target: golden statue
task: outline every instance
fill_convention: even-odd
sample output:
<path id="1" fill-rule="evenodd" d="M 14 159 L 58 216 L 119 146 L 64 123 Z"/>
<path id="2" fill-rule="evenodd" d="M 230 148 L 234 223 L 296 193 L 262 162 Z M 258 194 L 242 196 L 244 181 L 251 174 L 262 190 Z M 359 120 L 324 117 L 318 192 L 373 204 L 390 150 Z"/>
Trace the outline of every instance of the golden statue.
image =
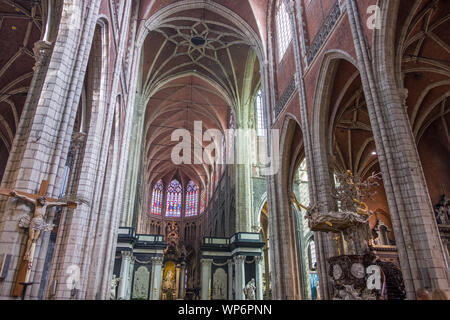
<path id="1" fill-rule="evenodd" d="M 296 205 L 299 211 L 301 211 L 303 209 L 306 211 L 310 210 L 309 209 L 309 208 L 303 205 L 299 202 L 298 201 L 294 193 L 292 191 L 291 196 L 291 202 Z"/>
<path id="2" fill-rule="evenodd" d="M 368 205 L 365 202 L 357 200 L 355 197 L 353 200 L 354 204 L 355 203 L 359 206 L 356 210 L 358 214 L 362 215 L 363 216 L 370 216 Z M 352 171 L 348 170 L 347 169 L 346 173 L 348 177 L 346 180 L 347 184 L 353 186 L 358 194 L 360 193 L 360 189 L 354 182 L 353 175 Z"/>

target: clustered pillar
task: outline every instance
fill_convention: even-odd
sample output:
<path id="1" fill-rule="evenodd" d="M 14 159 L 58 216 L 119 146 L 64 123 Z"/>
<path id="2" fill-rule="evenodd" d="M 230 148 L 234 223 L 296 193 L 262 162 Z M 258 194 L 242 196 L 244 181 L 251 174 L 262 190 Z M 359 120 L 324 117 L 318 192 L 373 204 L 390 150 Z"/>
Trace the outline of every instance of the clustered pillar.
<path id="1" fill-rule="evenodd" d="M 150 299 L 153 300 L 159 300 L 160 294 L 161 277 L 162 271 L 162 266 L 163 258 L 161 257 L 152 257 L 152 279 L 151 281 L 152 285 L 152 289 L 150 295 Z"/>
<path id="2" fill-rule="evenodd" d="M 244 292 L 245 282 L 245 256 L 237 256 L 234 258 L 236 274 L 235 275 L 235 284 L 236 282 L 235 289 L 236 294 L 235 299 L 238 300 L 245 300 Z"/>
<path id="3" fill-rule="evenodd" d="M 118 300 L 123 300 L 127 299 L 128 288 L 131 286 L 129 279 L 131 278 L 129 276 L 131 268 L 132 253 L 129 251 L 123 251 L 121 252 L 122 256 L 122 260 L 120 272 L 120 282 L 118 292 Z"/>
<path id="4" fill-rule="evenodd" d="M 213 260 L 211 259 L 201 259 L 201 300 L 209 300 L 210 296 L 211 272 L 211 267 Z"/>

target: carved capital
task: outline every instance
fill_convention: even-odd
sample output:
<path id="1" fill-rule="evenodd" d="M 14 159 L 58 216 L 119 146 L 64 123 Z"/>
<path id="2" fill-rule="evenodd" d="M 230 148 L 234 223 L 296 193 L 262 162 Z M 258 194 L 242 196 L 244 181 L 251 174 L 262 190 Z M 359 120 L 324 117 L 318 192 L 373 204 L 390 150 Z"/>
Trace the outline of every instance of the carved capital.
<path id="1" fill-rule="evenodd" d="M 162 265 L 163 261 L 163 257 L 159 256 L 153 256 L 155 257 L 151 257 L 152 264 L 155 265 Z"/>
<path id="2" fill-rule="evenodd" d="M 122 260 L 123 259 L 131 261 L 131 259 L 133 255 L 131 251 L 121 251 Z"/>
<path id="3" fill-rule="evenodd" d="M 246 258 L 246 256 L 239 255 L 237 256 L 236 256 L 233 258 L 235 263 L 238 264 L 244 263 L 244 262 Z"/>
<path id="4" fill-rule="evenodd" d="M 33 69 L 35 70 L 40 67 L 43 63 L 45 59 L 45 58 L 49 56 L 51 52 L 53 44 L 51 42 L 43 40 L 40 40 L 35 43 L 33 50 L 36 63 Z"/>
<path id="5" fill-rule="evenodd" d="M 203 267 L 203 265 L 211 265 L 213 263 L 213 259 L 201 259 L 200 261 Z"/>
<path id="6" fill-rule="evenodd" d="M 409 90 L 406 88 L 399 88 L 398 90 L 398 94 L 400 98 L 402 104 L 406 109 L 408 106 L 406 104 L 409 93 Z"/>
<path id="7" fill-rule="evenodd" d="M 256 264 L 260 264 L 261 263 L 263 259 L 262 256 L 256 256 L 255 258 L 255 262 Z"/>

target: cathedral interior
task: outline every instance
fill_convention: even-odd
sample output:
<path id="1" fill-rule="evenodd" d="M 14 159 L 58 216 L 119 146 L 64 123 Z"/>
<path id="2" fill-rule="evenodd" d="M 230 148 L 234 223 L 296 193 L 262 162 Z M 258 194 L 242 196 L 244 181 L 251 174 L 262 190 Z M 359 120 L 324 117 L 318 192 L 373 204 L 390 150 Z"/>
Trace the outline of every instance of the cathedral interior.
<path id="1" fill-rule="evenodd" d="M 450 1 L 441 0 L 0 0 L 0 300 L 417 300 L 419 289 L 450 294 L 450 31 Z"/>

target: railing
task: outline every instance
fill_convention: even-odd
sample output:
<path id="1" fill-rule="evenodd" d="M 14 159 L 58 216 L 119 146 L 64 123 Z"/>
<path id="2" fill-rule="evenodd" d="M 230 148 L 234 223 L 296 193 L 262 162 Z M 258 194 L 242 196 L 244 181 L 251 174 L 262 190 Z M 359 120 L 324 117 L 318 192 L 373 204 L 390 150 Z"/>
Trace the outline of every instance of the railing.
<path id="1" fill-rule="evenodd" d="M 287 103 L 290 99 L 294 92 L 296 87 L 296 84 L 295 75 L 291 80 L 287 87 L 280 98 L 276 103 L 275 108 L 275 117 L 276 119 L 279 115 L 284 109 L 285 108 Z"/>
<path id="2" fill-rule="evenodd" d="M 311 44 L 307 50 L 307 60 L 310 65 L 324 44 L 327 38 L 333 29 L 335 25 L 340 17 L 342 13 L 341 7 L 338 0 L 333 7 L 318 32 Z"/>
<path id="3" fill-rule="evenodd" d="M 217 237 L 204 237 L 203 240 L 203 244 L 206 245 L 227 245 L 231 244 L 235 242 L 245 241 L 246 242 L 262 242 L 262 237 L 260 233 L 248 233 L 242 232 L 236 234 L 229 238 Z"/>
<path id="4" fill-rule="evenodd" d="M 137 237 L 138 241 L 141 242 L 153 243 L 164 242 L 164 236 L 162 235 L 148 235 L 139 234 Z"/>

